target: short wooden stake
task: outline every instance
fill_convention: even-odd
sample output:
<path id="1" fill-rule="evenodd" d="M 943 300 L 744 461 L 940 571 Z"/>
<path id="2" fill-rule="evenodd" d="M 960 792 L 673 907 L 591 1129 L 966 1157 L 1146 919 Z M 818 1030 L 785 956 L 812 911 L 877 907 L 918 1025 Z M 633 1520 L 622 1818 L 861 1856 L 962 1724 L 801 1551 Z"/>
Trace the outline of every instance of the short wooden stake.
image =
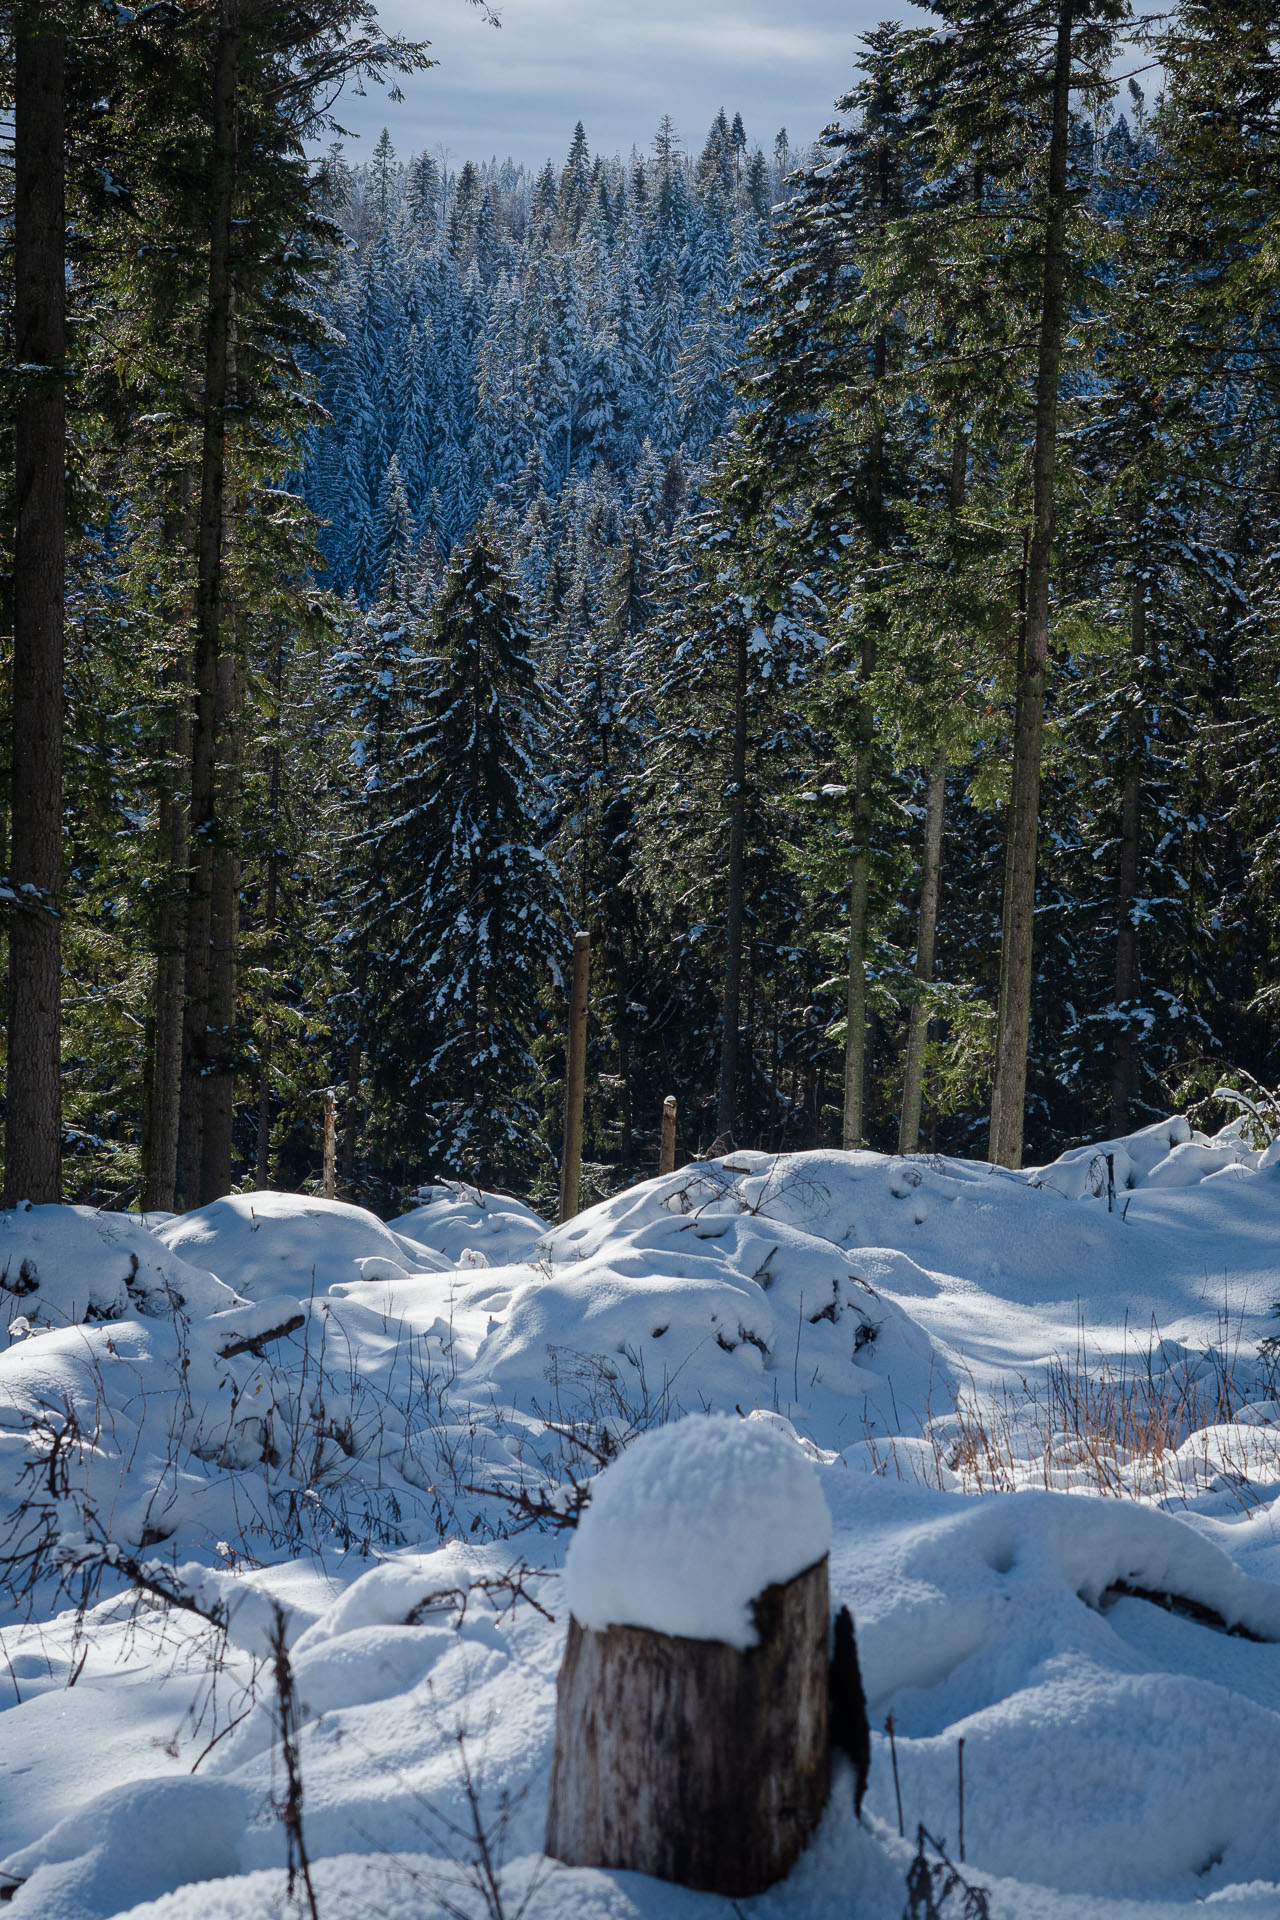
<path id="1" fill-rule="evenodd" d="M 329 1199 L 334 1199 L 336 1194 L 336 1103 L 334 1089 L 326 1088 L 324 1094 L 324 1127 L 323 1172 L 324 1196 Z"/>
<path id="2" fill-rule="evenodd" d="M 965 1805 L 964 1780 L 964 1737 L 958 1739 L 957 1755 L 958 1777 L 958 1834 L 960 1863 L 965 1864 L 965 1834 L 964 1827 Z"/>
<path id="3" fill-rule="evenodd" d="M 559 1217 L 562 1222 L 575 1216 L 579 1210 L 583 1131 L 587 1027 L 591 937 L 588 931 L 578 931 L 574 937 L 569 1026 L 566 1065 L 564 1124 Z"/>
<path id="4" fill-rule="evenodd" d="M 623 1625 L 590 1631 L 571 1616 L 560 1677 L 545 1851 L 566 1864 L 636 1870 L 691 1888 L 739 1898 L 754 1895 L 785 1877 L 819 1823 L 829 1793 L 828 1568 L 826 1557 L 785 1584 L 768 1587 L 753 1604 L 759 1645 L 746 1649 Z"/>
<path id="5" fill-rule="evenodd" d="M 901 1838 L 905 1836 L 904 1822 L 893 1715 L 890 1713 L 885 1720 L 885 1729 L 890 1745 L 893 1777 L 897 1807 L 898 1830 Z"/>
<path id="6" fill-rule="evenodd" d="M 675 1095 L 668 1095 L 664 1101 L 662 1118 L 659 1169 L 660 1175 L 673 1172 L 675 1167 L 675 1151 L 677 1104 Z"/>

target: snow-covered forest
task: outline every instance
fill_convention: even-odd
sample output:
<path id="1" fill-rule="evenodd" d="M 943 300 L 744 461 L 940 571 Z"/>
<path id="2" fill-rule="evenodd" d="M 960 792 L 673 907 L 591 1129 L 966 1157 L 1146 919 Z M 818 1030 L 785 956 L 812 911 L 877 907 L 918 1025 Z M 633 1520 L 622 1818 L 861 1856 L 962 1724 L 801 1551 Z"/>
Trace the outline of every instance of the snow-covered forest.
<path id="1" fill-rule="evenodd" d="M 543 1200 L 556 1186 L 563 1074 L 563 989 L 572 929 L 595 940 L 585 1147 L 588 1193 L 602 1194 L 656 1162 L 662 1100 L 674 1094 L 683 1153 L 722 1139 L 772 1149 L 837 1143 L 986 1152 L 1015 1164 L 1274 1072 L 1272 726 L 1275 516 L 1268 98 L 1241 94 L 1236 147 L 1193 139 L 1196 100 L 1226 86 L 1211 26 L 1201 25 L 1157 103 L 1137 86 L 1081 90 L 1054 157 L 1047 39 L 1002 81 L 1010 108 L 967 172 L 952 158 L 994 84 L 905 30 L 875 34 L 836 121 L 813 149 L 719 113 L 700 147 L 663 120 L 648 154 L 593 154 L 580 126 L 562 164 L 444 166 L 430 153 L 305 163 L 267 109 L 236 189 L 257 222 L 236 226 L 217 464 L 201 402 L 209 297 L 204 256 L 176 238 L 206 220 L 184 181 L 175 127 L 147 141 L 121 108 L 119 191 L 88 174 L 103 128 L 72 122 L 69 177 L 98 236 L 74 256 L 68 335 L 82 364 L 69 421 L 79 504 L 68 547 L 66 857 L 38 883 L 60 889 L 61 1024 L 42 1024 L 39 1127 L 12 1108 L 16 1152 L 44 1142 L 11 1197 L 50 1196 L 49 1074 L 62 1061 L 61 1186 L 68 1199 L 171 1207 L 250 1181 L 290 1187 L 322 1177 L 322 1096 L 337 1088 L 337 1161 L 342 1192 L 393 1207 L 424 1177 L 473 1177 Z M 1022 226 L 1061 195 L 1053 314 Z"/>
<path id="2" fill-rule="evenodd" d="M 366 0 L 22 1 L 0 16 L 4 506 L 0 521 L 0 936 L 7 970 L 0 1273 L 0 1894 L 17 1920 L 849 1920 L 1166 1920 L 1201 1901 L 1248 1920 L 1280 1914 L 1280 1258 L 1280 778 L 1280 32 L 1264 8 L 1213 0 L 1143 17 L 1125 0 L 930 0 L 931 25 L 885 22 L 861 39 L 824 132 L 753 127 L 731 108 L 618 154 L 587 101 L 544 167 L 396 146 L 399 92 L 448 86 L 424 45 L 382 30 Z M 382 83 L 389 129 L 357 159 L 342 99 Z"/>

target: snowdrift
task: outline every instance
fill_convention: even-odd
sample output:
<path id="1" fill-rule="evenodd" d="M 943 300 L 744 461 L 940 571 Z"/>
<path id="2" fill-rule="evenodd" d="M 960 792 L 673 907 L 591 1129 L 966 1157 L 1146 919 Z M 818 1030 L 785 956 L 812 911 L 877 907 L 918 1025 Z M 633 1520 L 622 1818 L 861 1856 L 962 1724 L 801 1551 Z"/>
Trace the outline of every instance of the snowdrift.
<path id="1" fill-rule="evenodd" d="M 360 1208 L 286 1195 L 243 1194 L 169 1222 L 51 1207 L 0 1214 L 0 1526 L 10 1583 L 0 1659 L 0 1886 L 16 1919 L 244 1920 L 289 1911 L 272 1638 L 283 1633 L 294 1675 L 309 1849 L 320 1913 L 485 1914 L 472 1816 L 504 1855 L 503 1901 L 545 1917 L 730 1915 L 731 1906 L 629 1876 L 549 1870 L 539 1851 L 566 1601 L 559 1567 L 599 1466 L 684 1411 L 710 1411 L 797 1438 L 816 1467 L 832 1530 L 832 1597 L 854 1609 L 874 1728 L 893 1713 L 906 1837 L 901 1839 L 886 1740 L 877 1732 L 865 1827 L 838 1788 L 822 1832 L 786 1884 L 755 1903 L 764 1915 L 900 1920 L 916 1825 L 956 1838 L 956 1739 L 965 1738 L 967 1874 L 1006 1916 L 1165 1916 L 1201 1897 L 1242 1917 L 1280 1912 L 1280 1383 L 1263 1341 L 1280 1291 L 1280 1155 L 1170 1121 L 1022 1175 L 947 1159 L 856 1154 L 736 1155 L 647 1182 L 554 1229 L 516 1202 L 450 1184 L 389 1227 Z"/>

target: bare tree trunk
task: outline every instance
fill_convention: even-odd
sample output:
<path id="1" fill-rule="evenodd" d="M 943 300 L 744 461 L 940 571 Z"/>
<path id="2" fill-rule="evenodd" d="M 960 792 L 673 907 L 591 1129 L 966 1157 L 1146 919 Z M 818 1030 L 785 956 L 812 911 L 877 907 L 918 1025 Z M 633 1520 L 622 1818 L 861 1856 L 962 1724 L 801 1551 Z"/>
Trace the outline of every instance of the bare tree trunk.
<path id="1" fill-rule="evenodd" d="M 216 733 L 221 746 L 215 784 L 215 823 L 210 894 L 208 1041 L 203 1082 L 201 1205 L 231 1191 L 237 1023 L 239 901 L 241 866 L 237 813 L 241 780 L 243 680 L 238 653 L 232 649 L 220 657 Z"/>
<path id="2" fill-rule="evenodd" d="M 871 751 L 874 721 L 869 700 L 864 696 L 860 708 L 852 816 L 855 844 L 852 861 L 849 902 L 848 964 L 842 1144 L 846 1150 L 864 1145 L 867 1011 L 866 951 L 868 942 L 871 802 Z M 864 635 L 861 666 L 864 683 L 875 667 L 875 638 Z"/>
<path id="3" fill-rule="evenodd" d="M 931 766 L 927 795 L 915 972 L 917 990 L 910 1009 L 904 1076 L 903 1102 L 899 1131 L 899 1153 L 918 1152 L 922 1099 L 924 1055 L 929 1022 L 924 990 L 934 981 L 936 934 L 942 867 L 947 767 L 946 753 L 939 750 Z M 966 494 L 969 445 L 966 433 L 958 428 L 953 437 L 949 486 L 949 510 L 954 519 L 960 513 Z M 981 205 L 982 177 L 976 174 L 973 188 L 975 204 Z"/>
<path id="4" fill-rule="evenodd" d="M 574 936 L 569 1029 L 566 1052 L 565 1103 L 559 1217 L 562 1222 L 575 1216 L 579 1210 L 582 1154 L 591 939 L 589 932 L 579 930 Z"/>
<path id="5" fill-rule="evenodd" d="M 12 767 L 5 1202 L 57 1202 L 61 1197 L 61 903 L 66 420 L 65 161 L 65 34 L 49 30 L 40 0 L 29 0 L 16 14 L 13 302 L 14 348 L 22 374 L 15 423 L 16 514 L 13 588 Z"/>
<path id="6" fill-rule="evenodd" d="M 876 665 L 879 616 L 872 612 L 862 637 L 859 667 L 861 686 L 857 718 L 852 824 L 854 843 L 850 883 L 842 1144 L 847 1151 L 864 1145 L 867 1020 L 867 981 L 866 964 L 869 924 L 872 753 L 875 719 L 867 687 Z M 876 433 L 869 450 L 867 469 L 867 514 L 872 547 L 878 550 L 884 543 L 884 434 Z M 891 194 L 887 148 L 880 163 L 879 199 L 881 216 L 887 216 Z M 874 378 L 882 381 L 887 364 L 886 340 L 882 334 L 875 341 Z"/>
<path id="7" fill-rule="evenodd" d="M 348 1046 L 343 1124 L 339 1160 L 339 1173 L 344 1189 L 349 1191 L 355 1179 L 361 1112 L 360 1092 L 363 1058 L 359 1034 L 353 1033 Z M 362 952 L 357 978 L 362 992 L 365 974 L 365 960 Z"/>
<path id="8" fill-rule="evenodd" d="M 617 1041 L 618 1069 L 621 1092 L 620 1101 L 620 1124 L 619 1155 L 623 1169 L 630 1170 L 633 1157 L 633 1134 L 631 1068 L 629 1047 L 625 1032 L 619 1031 Z"/>
<path id="9" fill-rule="evenodd" d="M 1116 1135 L 1127 1131 L 1131 1124 L 1130 1106 L 1134 1088 L 1136 1057 L 1132 1031 L 1124 1021 L 1139 984 L 1139 938 L 1133 912 L 1139 889 L 1142 785 L 1140 746 L 1142 725 L 1140 708 L 1133 706 L 1127 717 L 1125 731 L 1125 757 L 1121 801 L 1120 861 L 1118 881 L 1115 998 L 1116 1025 L 1114 1032 L 1111 1101 L 1111 1129 Z M 1137 673 L 1141 674 L 1145 645 L 1145 584 L 1139 579 L 1133 583 L 1131 601 L 1131 647 Z"/>
<path id="10" fill-rule="evenodd" d="M 730 800 L 726 879 L 726 937 L 716 1130 L 727 1146 L 732 1143 L 736 1121 L 740 1040 L 742 961 L 743 956 L 748 656 L 746 632 L 738 631 L 734 643 L 733 726 L 730 771 Z"/>
<path id="11" fill-rule="evenodd" d="M 334 1088 L 327 1088 L 324 1092 L 324 1104 L 322 1176 L 324 1197 L 331 1200 L 336 1199 L 336 1101 Z"/>
<path id="12" fill-rule="evenodd" d="M 181 1077 L 185 951 L 185 891 L 189 851 L 187 799 L 181 777 L 191 762 L 191 714 L 187 703 L 189 690 L 184 684 L 180 703 L 174 709 L 170 725 L 169 755 L 159 805 L 159 822 L 167 879 L 156 927 L 157 960 L 154 1040 L 150 1084 L 150 1137 L 145 1170 L 144 1205 L 148 1210 L 172 1211 L 175 1202 Z M 189 672 L 185 659 L 179 670 L 185 683 Z"/>
<path id="13" fill-rule="evenodd" d="M 947 761 L 941 754 L 931 768 L 927 794 L 915 972 L 917 988 L 910 1010 L 898 1148 L 903 1155 L 918 1152 L 924 1057 L 929 1019 L 925 990 L 934 980 L 936 933 L 942 865 Z"/>
<path id="14" fill-rule="evenodd" d="M 1050 593 L 1059 392 L 1065 306 L 1067 179 L 1072 51 L 1073 0 L 1060 0 L 1055 60 L 1032 464 L 1032 511 L 1026 570 L 1026 613 L 1019 652 L 1004 889 L 1001 982 L 991 1120 L 990 1157 L 998 1163 L 1016 1168 L 1022 1161 L 1034 954 L 1034 922 L 1044 704 L 1048 669 Z"/>
<path id="15" fill-rule="evenodd" d="M 284 629 L 277 630 L 272 676 L 274 703 L 271 745 L 267 754 L 269 844 L 266 863 L 263 920 L 270 959 L 274 961 L 279 891 L 279 823 L 281 807 L 281 755 L 280 744 L 281 710 L 284 670 Z M 255 1186 L 262 1191 L 270 1185 L 271 1073 L 273 1042 L 272 1008 L 269 1002 L 263 1015 L 263 1030 L 259 1053 L 258 1108 L 255 1153 Z"/>
<path id="16" fill-rule="evenodd" d="M 205 1106 L 202 1084 L 208 1063 L 210 1012 L 210 946 L 212 938 L 219 670 L 222 648 L 227 409 L 233 287 L 231 249 L 236 170 L 238 36 L 236 0 L 220 0 L 213 94 L 210 181 L 210 242 L 208 296 L 204 326 L 205 368 L 202 414 L 201 482 L 198 527 L 190 824 L 192 851 L 189 874 L 184 992 L 183 1062 L 178 1202 L 185 1206 L 203 1203 Z"/>

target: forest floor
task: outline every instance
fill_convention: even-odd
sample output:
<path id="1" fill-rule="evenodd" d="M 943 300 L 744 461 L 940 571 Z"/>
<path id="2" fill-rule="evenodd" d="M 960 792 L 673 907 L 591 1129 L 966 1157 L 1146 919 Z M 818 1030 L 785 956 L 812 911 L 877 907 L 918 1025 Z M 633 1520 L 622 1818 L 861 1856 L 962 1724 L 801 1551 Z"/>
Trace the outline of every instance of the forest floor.
<path id="1" fill-rule="evenodd" d="M 735 1155 L 641 1184 L 553 1230 L 517 1202 L 444 1186 L 390 1227 L 357 1208 L 297 1196 L 245 1193 L 175 1220 L 37 1207 L 0 1215 L 0 1573 L 0 1892 L 16 1920 L 277 1920 L 278 1916 L 567 1920 L 900 1920 L 921 1826 L 960 1863 L 959 1742 L 963 1738 L 963 1876 L 1001 1920 L 1160 1920 L 1203 1901 L 1243 1920 L 1280 1915 L 1280 1375 L 1262 1343 L 1280 1292 L 1280 1148 L 1251 1152 L 1236 1128 L 1207 1140 L 1173 1120 L 1026 1174 L 961 1161 L 862 1154 Z M 823 1826 L 785 1884 L 737 1905 L 631 1874 L 558 1868 L 540 1855 L 564 1618 L 558 1569 L 592 1474 L 637 1431 L 708 1407 L 788 1426 L 813 1459 L 833 1519 L 832 1599 L 852 1606 L 874 1730 L 871 1784 L 861 1825 L 839 1774 Z M 926 1843 L 936 1916 L 977 1914 Z M 301 1786 L 310 1887 L 290 1877 L 290 1785 Z"/>

